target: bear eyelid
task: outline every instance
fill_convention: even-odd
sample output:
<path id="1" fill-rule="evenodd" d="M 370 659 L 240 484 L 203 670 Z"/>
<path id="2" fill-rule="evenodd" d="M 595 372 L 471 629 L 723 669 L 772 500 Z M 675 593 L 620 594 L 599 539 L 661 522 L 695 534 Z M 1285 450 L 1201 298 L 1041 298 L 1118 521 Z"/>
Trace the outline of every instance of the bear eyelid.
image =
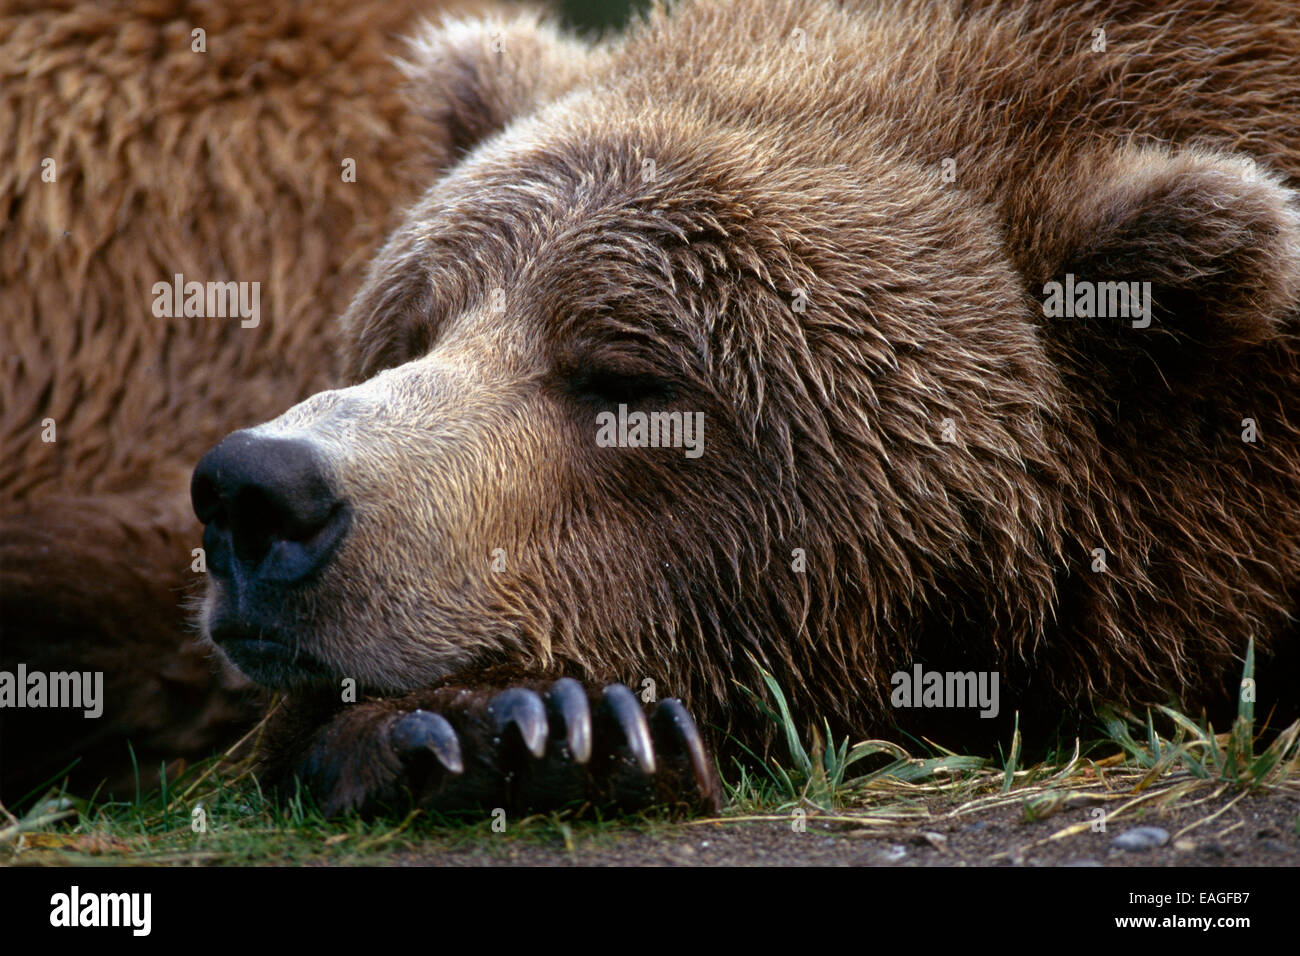
<path id="1" fill-rule="evenodd" d="M 617 369 L 601 366 L 582 371 L 571 379 L 570 387 L 577 396 L 607 404 L 634 404 L 654 400 L 667 401 L 675 395 L 670 383 L 658 375 L 646 373 L 630 373 Z"/>
<path id="2" fill-rule="evenodd" d="M 638 356 L 628 348 L 614 349 L 606 348 L 572 353 L 561 358 L 556 364 L 557 377 L 570 394 L 601 402 L 629 402 L 671 398 L 674 391 L 672 383 L 659 365 Z"/>

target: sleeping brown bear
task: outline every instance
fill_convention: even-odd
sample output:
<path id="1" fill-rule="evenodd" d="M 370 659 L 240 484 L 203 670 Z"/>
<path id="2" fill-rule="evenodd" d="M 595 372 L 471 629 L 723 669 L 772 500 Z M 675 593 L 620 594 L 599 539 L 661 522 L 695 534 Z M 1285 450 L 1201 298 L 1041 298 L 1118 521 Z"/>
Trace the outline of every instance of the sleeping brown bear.
<path id="1" fill-rule="evenodd" d="M 655 11 L 618 41 L 590 48 L 529 16 L 432 27 L 411 69 L 457 152 L 377 257 L 345 316 L 347 383 L 223 441 L 199 463 L 192 484 L 211 574 L 201 624 L 232 662 L 258 682 L 295 691 L 267 750 L 268 778 L 301 778 L 330 811 L 381 804 L 408 790 L 429 807 L 488 801 L 537 806 L 569 798 L 714 801 L 712 765 L 685 707 L 665 695 L 686 701 L 709 740 L 763 741 L 765 724 L 739 687 L 758 687 L 761 667 L 784 685 L 798 716 L 855 736 L 979 722 L 991 714 L 1082 712 L 1092 701 L 1230 703 L 1249 640 L 1264 654 L 1263 675 L 1293 697 L 1300 545 L 1300 204 L 1300 27 L 1284 3 L 753 3 L 708 0 Z M 1001 706 L 908 709 L 901 685 L 930 673 L 990 676 Z M 350 686 L 383 698 L 344 704 Z"/>
<path id="2" fill-rule="evenodd" d="M 424 32 L 408 68 L 416 109 L 401 111 L 384 43 L 410 19 L 405 5 L 322 4 L 290 15 L 178 3 L 113 30 L 113 13 L 86 4 L 8 36 L 33 48 L 5 78 L 22 169 L 37 170 L 47 141 L 80 151 L 63 187 L 14 187 L 3 248 L 7 377 L 2 378 L 0 605 L 4 658 L 108 670 L 112 727 L 160 757 L 228 736 L 245 713 L 183 645 L 177 599 L 186 581 L 206 587 L 200 623 L 225 658 L 262 685 L 290 689 L 262 756 L 267 782 L 302 781 L 328 812 L 393 805 L 545 807 L 574 800 L 713 804 L 719 794 L 712 757 L 734 740 L 759 751 L 773 727 L 745 692 L 773 674 L 804 727 L 825 716 L 836 736 L 902 732 L 952 742 L 1086 717 L 1095 702 L 1232 704 L 1248 643 L 1260 652 L 1260 707 L 1296 705 L 1300 585 L 1300 205 L 1300 29 L 1287 2 L 685 2 L 592 46 L 527 13 L 443 21 Z M 176 273 L 267 282 L 261 326 L 150 317 L 152 282 Z M 87 742 L 3 710 L 6 784 Z M 374 262 L 336 337 L 322 322 L 347 291 L 355 254 L 422 168 L 424 193 Z M 349 387 L 318 393 L 267 424 L 234 433 L 201 459 L 190 485 L 208 572 L 194 573 L 189 523 L 172 504 L 185 470 L 225 430 L 254 424 L 320 388 L 337 351 Z M 211 59 L 193 59 L 177 22 L 218 16 Z M 99 36 L 82 55 L 46 57 L 49 48 Z M 358 157 L 359 182 L 339 181 L 344 156 Z M 59 442 L 35 440 L 51 407 Z"/>

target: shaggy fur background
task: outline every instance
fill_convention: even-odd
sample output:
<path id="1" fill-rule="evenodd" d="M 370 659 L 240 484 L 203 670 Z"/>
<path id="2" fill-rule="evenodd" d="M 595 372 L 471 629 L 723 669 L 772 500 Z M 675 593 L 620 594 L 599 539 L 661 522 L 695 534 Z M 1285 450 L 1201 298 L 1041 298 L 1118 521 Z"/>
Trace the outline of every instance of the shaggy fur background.
<path id="1" fill-rule="evenodd" d="M 124 739 L 129 735 L 146 772 L 164 758 L 203 752 L 255 712 L 192 640 L 180 603 L 200 582 L 189 566 L 201 532 L 188 503 L 190 472 L 203 451 L 232 429 L 259 422 L 333 381 L 337 341 L 334 323 L 392 215 L 447 160 L 448 140 L 404 105 L 401 74 L 393 63 L 419 16 L 452 6 L 446 2 L 359 3 L 344 0 L 292 3 L 167 1 L 53 2 L 7 2 L 0 14 L 0 116 L 0 207 L 7 217 L 0 248 L 0 668 L 22 660 L 32 669 L 103 669 L 108 683 L 105 715 L 96 722 L 58 711 L 0 711 L 0 791 L 9 798 L 82 755 L 85 780 L 128 765 Z M 151 287 L 177 273 L 189 280 L 261 282 L 261 325 L 242 329 L 238 319 L 155 318 Z M 193 52 L 191 30 L 206 30 L 206 53 Z M 343 159 L 356 160 L 356 183 L 342 181 Z M 42 160 L 54 159 L 56 182 L 42 182 Z M 41 441 L 45 419 L 55 420 L 57 442 Z"/>

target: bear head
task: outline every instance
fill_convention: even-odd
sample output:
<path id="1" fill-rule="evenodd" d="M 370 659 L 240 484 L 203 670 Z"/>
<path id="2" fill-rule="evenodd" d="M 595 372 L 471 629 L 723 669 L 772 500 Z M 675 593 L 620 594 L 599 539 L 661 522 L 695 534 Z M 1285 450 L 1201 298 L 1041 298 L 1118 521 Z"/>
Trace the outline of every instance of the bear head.
<path id="1" fill-rule="evenodd" d="M 349 385 L 315 395 L 266 424 L 233 434 L 201 463 L 193 484 L 211 572 L 203 628 L 237 665 L 261 683 L 291 687 L 350 679 L 376 693 L 398 693 L 492 666 L 658 685 L 722 724 L 761 666 L 779 678 L 798 705 L 856 727 L 887 708 L 890 674 L 916 661 L 1016 671 L 1069 695 L 1177 680 L 1189 667 L 1176 610 L 1142 603 L 1162 586 L 1135 560 L 1122 584 L 1088 572 L 1094 551 L 1153 547 L 1145 519 L 1115 487 L 1132 447 L 1106 431 L 1106 395 L 1138 393 L 1163 374 L 1171 394 L 1193 393 L 1233 355 L 1280 339 L 1278 314 L 1294 308 L 1300 231 L 1292 195 L 1275 175 L 1241 176 L 1242 160 L 1223 152 L 1117 143 L 1092 152 L 1008 158 L 1058 177 L 1049 197 L 990 173 L 981 189 L 953 188 L 938 162 L 946 127 L 872 113 L 872 81 L 802 63 L 788 48 L 789 24 L 692 12 L 652 20 L 618 43 L 588 46 L 527 13 L 430 27 L 407 64 L 417 102 L 456 148 L 451 161 L 379 253 L 345 317 Z M 1042 286 L 1067 274 L 1151 279 L 1161 337 L 1131 348 L 1126 323 L 1059 330 L 1044 318 Z M 845 64 L 865 41 L 832 9 L 801 20 Z M 1157 633 L 1145 651 L 1132 644 L 1136 621 Z M 1278 605 L 1273 591 L 1244 614 Z"/>

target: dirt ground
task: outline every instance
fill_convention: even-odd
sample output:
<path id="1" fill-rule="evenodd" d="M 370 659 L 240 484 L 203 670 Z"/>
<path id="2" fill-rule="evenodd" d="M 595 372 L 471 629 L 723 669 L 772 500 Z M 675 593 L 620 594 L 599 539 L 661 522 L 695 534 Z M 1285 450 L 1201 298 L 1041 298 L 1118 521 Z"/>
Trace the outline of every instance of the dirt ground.
<path id="1" fill-rule="evenodd" d="M 1300 866 L 1300 794 L 1278 793 L 1234 799 L 1227 795 L 1199 805 L 1161 812 L 1153 810 L 1112 822 L 1104 833 L 1089 829 L 1058 839 L 1048 839 L 1071 824 L 1090 822 L 1087 809 L 1068 810 L 1028 823 L 1020 807 L 1001 807 L 969 817 L 946 818 L 943 809 L 934 808 L 932 821 L 919 826 L 862 827 L 850 823 L 821 821 L 810 815 L 803 832 L 796 832 L 790 820 L 699 822 L 630 829 L 603 827 L 595 831 L 556 826 L 553 840 L 532 837 L 527 840 L 487 838 L 469 845 L 429 845 L 416 851 L 396 853 L 387 862 L 398 865 L 531 866 L 1087 866 L 1194 867 Z M 1133 851 L 1113 845 L 1119 835 L 1139 827 L 1157 827 L 1169 835 L 1164 845 Z M 1181 834 L 1182 829 L 1219 812 L 1216 816 Z"/>

